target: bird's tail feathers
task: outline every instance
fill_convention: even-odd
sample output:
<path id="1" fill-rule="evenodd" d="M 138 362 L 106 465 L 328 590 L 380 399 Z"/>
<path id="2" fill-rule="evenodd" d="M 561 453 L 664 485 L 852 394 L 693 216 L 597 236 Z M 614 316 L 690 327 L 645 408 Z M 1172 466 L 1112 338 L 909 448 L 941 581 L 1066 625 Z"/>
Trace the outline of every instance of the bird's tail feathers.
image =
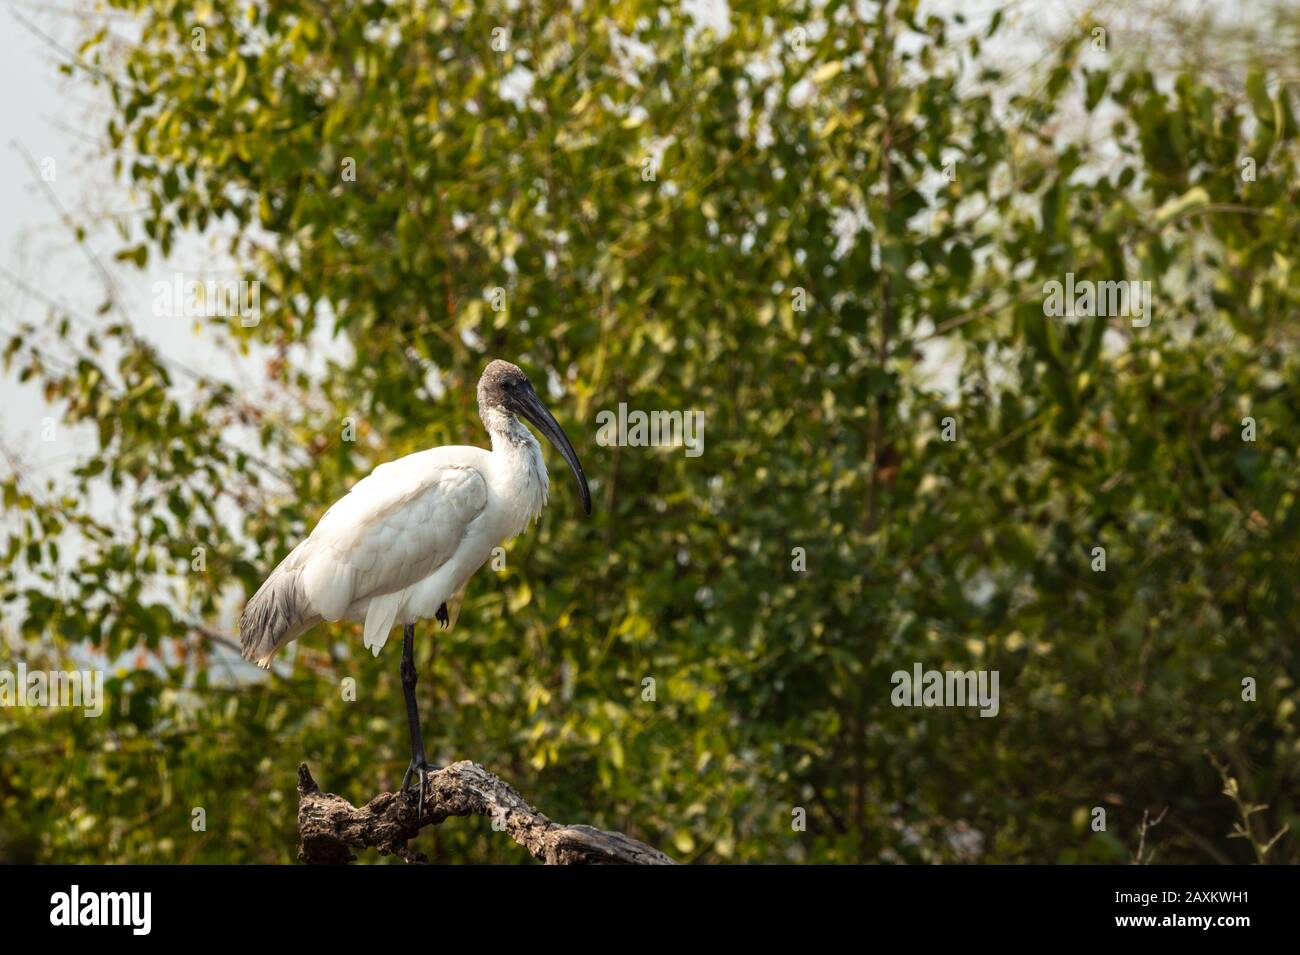
<path id="1" fill-rule="evenodd" d="M 300 569 L 288 569 L 281 565 L 263 584 L 246 605 L 240 619 L 241 653 L 244 659 L 254 662 L 263 669 L 269 669 L 271 659 L 275 652 L 305 631 L 312 623 L 304 607 L 305 602 L 299 584 Z"/>

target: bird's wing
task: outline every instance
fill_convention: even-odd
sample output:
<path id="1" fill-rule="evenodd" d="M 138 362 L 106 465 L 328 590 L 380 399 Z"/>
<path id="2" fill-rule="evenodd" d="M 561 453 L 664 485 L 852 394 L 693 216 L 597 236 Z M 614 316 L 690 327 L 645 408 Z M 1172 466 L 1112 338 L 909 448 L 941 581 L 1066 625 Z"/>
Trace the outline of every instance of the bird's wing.
<path id="1" fill-rule="evenodd" d="M 476 457 L 487 453 L 475 448 L 441 448 L 414 454 L 379 467 L 330 508 L 305 543 L 301 584 L 314 610 L 327 620 L 339 620 L 355 600 L 397 592 L 428 576 L 454 554 L 470 523 L 484 511 L 488 497 L 487 485 Z"/>

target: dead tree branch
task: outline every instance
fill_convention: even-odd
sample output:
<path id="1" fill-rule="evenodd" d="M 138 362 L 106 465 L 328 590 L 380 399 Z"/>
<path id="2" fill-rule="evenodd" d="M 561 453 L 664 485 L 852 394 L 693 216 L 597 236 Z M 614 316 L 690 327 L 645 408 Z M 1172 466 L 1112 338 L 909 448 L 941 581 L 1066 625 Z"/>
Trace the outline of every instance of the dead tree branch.
<path id="1" fill-rule="evenodd" d="M 406 845 L 424 826 L 437 825 L 452 816 L 482 815 L 489 818 L 535 858 L 549 864 L 676 864 L 669 856 L 628 836 L 583 825 L 562 825 L 549 820 L 494 774 L 472 761 L 461 761 L 427 774 L 424 813 L 418 816 L 414 799 L 399 793 L 380 793 L 359 809 L 338 795 L 322 792 L 304 763 L 298 767 L 300 861 L 310 864 L 342 864 L 355 860 L 352 849 L 373 848 L 384 854 L 394 854 L 410 862 L 427 861 Z"/>

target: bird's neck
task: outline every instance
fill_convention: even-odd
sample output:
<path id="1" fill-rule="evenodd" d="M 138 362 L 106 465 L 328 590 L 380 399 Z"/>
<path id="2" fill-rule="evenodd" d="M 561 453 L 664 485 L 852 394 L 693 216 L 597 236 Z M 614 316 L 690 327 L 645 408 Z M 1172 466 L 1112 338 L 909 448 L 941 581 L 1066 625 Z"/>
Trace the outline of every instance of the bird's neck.
<path id="1" fill-rule="evenodd" d="M 530 430 L 512 414 L 495 408 L 483 414 L 484 423 L 489 433 L 494 457 L 500 456 L 504 477 L 514 489 L 513 498 L 517 503 L 517 525 L 510 536 L 514 536 L 524 530 L 530 521 L 540 513 L 547 501 L 549 481 L 540 444 Z"/>

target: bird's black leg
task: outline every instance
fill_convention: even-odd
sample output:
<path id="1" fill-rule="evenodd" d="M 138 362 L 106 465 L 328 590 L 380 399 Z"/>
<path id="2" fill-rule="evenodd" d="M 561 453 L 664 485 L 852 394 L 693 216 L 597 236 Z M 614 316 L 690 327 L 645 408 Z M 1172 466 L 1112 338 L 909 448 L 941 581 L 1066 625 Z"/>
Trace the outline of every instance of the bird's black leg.
<path id="1" fill-rule="evenodd" d="M 443 602 L 438 609 L 435 615 L 435 619 L 437 619 L 441 625 L 443 629 L 446 629 L 450 623 L 448 610 L 445 602 Z"/>
<path id="2" fill-rule="evenodd" d="M 434 768 L 427 762 L 420 727 L 415 692 L 417 673 L 413 658 L 414 624 L 405 624 L 403 639 L 403 652 L 400 671 L 407 712 L 411 749 L 411 761 L 402 781 L 401 790 L 406 791 L 412 774 L 418 774 L 418 813 L 422 815 L 425 799 L 426 773 Z"/>

